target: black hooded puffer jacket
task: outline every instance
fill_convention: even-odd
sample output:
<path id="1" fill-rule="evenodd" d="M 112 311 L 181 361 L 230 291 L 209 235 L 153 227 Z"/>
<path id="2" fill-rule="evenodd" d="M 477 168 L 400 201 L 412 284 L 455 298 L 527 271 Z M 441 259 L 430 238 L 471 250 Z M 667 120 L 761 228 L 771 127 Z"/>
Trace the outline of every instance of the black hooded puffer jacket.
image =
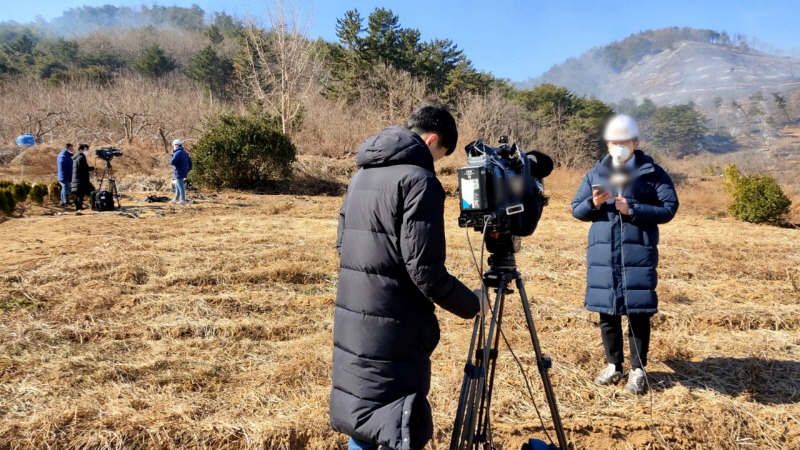
<path id="1" fill-rule="evenodd" d="M 480 309 L 478 298 L 445 269 L 444 190 L 435 176 L 431 152 L 418 135 L 402 127 L 391 127 L 369 138 L 358 150 L 356 161 L 361 168 L 351 180 L 339 217 L 337 246 L 340 256 L 340 270 L 334 321 L 334 341 L 330 417 L 332 428 L 355 438 L 401 450 L 420 449 L 429 441 L 433 432 L 431 409 L 426 397 L 429 391 L 431 371 L 430 356 L 439 341 L 439 330 L 434 303 L 464 318 L 474 317 Z"/>

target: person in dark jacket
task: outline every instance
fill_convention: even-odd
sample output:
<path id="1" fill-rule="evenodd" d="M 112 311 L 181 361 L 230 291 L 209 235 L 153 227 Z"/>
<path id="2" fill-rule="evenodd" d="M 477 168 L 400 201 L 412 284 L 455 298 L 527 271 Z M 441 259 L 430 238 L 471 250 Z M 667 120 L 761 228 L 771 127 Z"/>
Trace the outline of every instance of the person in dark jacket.
<path id="1" fill-rule="evenodd" d="M 60 206 L 69 206 L 69 196 L 73 172 L 73 157 L 74 155 L 72 151 L 73 147 L 72 143 L 67 143 L 64 149 L 61 150 L 57 157 L 57 180 L 61 183 Z"/>
<path id="2" fill-rule="evenodd" d="M 431 439 L 433 431 L 432 413 L 427 398 L 431 376 L 430 356 L 438 343 L 440 333 L 435 311 L 437 305 L 463 318 L 472 318 L 482 310 L 478 297 L 447 271 L 444 220 L 445 193 L 434 172 L 434 162 L 453 152 L 457 139 L 455 120 L 443 106 L 431 105 L 422 107 L 413 113 L 405 127 L 396 126 L 386 129 L 367 139 L 357 151 L 356 162 L 360 168 L 351 180 L 339 216 L 337 247 L 340 257 L 340 268 L 334 319 L 334 339 L 330 419 L 333 429 L 350 436 L 349 448 L 358 450 L 377 449 L 379 445 L 398 450 L 421 449 Z"/>
<path id="3" fill-rule="evenodd" d="M 623 376 L 623 342 L 621 316 L 627 315 L 631 366 L 626 390 L 633 393 L 643 393 L 646 389 L 646 365 L 650 339 L 650 317 L 657 312 L 658 299 L 656 294 L 659 232 L 658 225 L 670 222 L 680 205 L 670 176 L 648 156 L 638 149 L 638 127 L 631 117 L 620 115 L 611 119 L 605 129 L 604 138 L 608 143 L 609 153 L 585 175 L 572 202 L 572 215 L 579 220 L 592 222 L 588 237 L 587 260 L 588 264 L 585 306 L 590 311 L 599 313 L 601 333 L 608 365 L 594 381 L 602 385 L 617 383 Z"/>
<path id="4" fill-rule="evenodd" d="M 192 169 L 192 160 L 188 153 L 184 150 L 182 141 L 179 139 L 175 139 L 172 144 L 173 146 L 173 155 L 170 164 L 174 166 L 175 186 L 175 197 L 172 203 L 186 203 L 185 184 L 185 180 L 188 176 L 189 171 Z"/>
<path id="5" fill-rule="evenodd" d="M 90 172 L 96 169 L 88 165 L 87 158 L 90 147 L 86 144 L 80 144 L 78 151 L 73 157 L 72 181 L 71 186 L 72 193 L 75 195 L 75 201 L 76 211 L 81 211 L 83 208 L 83 198 L 91 193 L 92 187 L 90 179 Z"/>

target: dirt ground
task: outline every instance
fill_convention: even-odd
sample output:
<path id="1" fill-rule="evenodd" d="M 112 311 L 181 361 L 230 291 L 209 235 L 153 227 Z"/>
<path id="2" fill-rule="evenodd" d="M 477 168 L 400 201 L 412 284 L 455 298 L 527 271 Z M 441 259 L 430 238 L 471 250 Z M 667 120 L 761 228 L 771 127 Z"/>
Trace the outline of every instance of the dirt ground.
<path id="1" fill-rule="evenodd" d="M 125 212 L 47 215 L 65 210 L 37 207 L 0 224 L 0 449 L 76 448 L 344 449 L 346 438 L 329 430 L 327 419 L 333 317 L 338 261 L 334 245 L 339 197 L 265 196 L 228 192 L 205 196 L 186 206 L 143 203 L 148 193 L 133 193 L 123 201 Z M 550 204 L 535 235 L 526 239 L 517 260 L 526 282 L 543 350 L 553 361 L 552 378 L 568 439 L 576 449 L 800 449 L 800 236 L 797 230 L 746 224 L 713 214 L 690 195 L 675 220 L 661 228 L 660 313 L 654 319 L 650 371 L 652 396 L 630 397 L 620 386 L 596 387 L 591 381 L 604 364 L 596 316 L 583 308 L 587 224 L 572 219 L 567 207 L 575 177 L 554 180 Z M 472 322 L 439 311 L 443 339 L 433 356 L 432 401 L 436 433 L 428 449 L 447 449 Z M 516 449 L 529 438 L 545 439 L 522 378 L 506 347 L 501 345 L 493 413 L 497 448 Z M 537 405 L 551 426 L 518 297 L 512 296 L 505 315 L 505 332 L 531 379 Z M 478 286 L 478 274 L 472 265 L 464 229 L 457 228 L 457 201 L 447 200 L 448 268 L 468 284 Z M 473 244 L 481 237 L 471 232 Z"/>

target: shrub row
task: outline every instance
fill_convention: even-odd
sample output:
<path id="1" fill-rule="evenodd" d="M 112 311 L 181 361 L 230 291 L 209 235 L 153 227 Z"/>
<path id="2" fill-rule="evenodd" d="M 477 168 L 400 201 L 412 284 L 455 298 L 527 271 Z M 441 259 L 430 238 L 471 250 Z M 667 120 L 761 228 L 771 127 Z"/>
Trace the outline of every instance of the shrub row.
<path id="1" fill-rule="evenodd" d="M 43 204 L 45 196 L 48 196 L 48 186 L 42 183 L 37 183 L 33 185 L 28 182 L 24 181 L 17 183 L 6 180 L 0 180 L 0 213 L 9 214 L 13 213 L 18 203 L 28 201 L 39 204 Z M 59 192 L 61 187 L 60 183 L 56 182 L 53 186 L 57 183 Z"/>

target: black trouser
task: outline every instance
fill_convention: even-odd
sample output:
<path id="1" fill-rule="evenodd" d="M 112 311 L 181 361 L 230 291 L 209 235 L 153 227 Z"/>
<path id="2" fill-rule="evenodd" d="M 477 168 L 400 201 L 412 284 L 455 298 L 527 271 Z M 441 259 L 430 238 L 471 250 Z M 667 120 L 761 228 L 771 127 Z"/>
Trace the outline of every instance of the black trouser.
<path id="1" fill-rule="evenodd" d="M 76 211 L 79 211 L 83 209 L 83 203 L 84 195 L 81 195 L 75 194 L 75 201 Z"/>
<path id="2" fill-rule="evenodd" d="M 633 314 L 628 316 L 628 332 L 630 352 L 631 368 L 642 368 L 646 366 L 650 337 L 650 314 Z M 600 323 L 601 335 L 607 357 L 607 361 L 621 368 L 624 360 L 623 351 L 621 316 L 600 313 Z"/>

